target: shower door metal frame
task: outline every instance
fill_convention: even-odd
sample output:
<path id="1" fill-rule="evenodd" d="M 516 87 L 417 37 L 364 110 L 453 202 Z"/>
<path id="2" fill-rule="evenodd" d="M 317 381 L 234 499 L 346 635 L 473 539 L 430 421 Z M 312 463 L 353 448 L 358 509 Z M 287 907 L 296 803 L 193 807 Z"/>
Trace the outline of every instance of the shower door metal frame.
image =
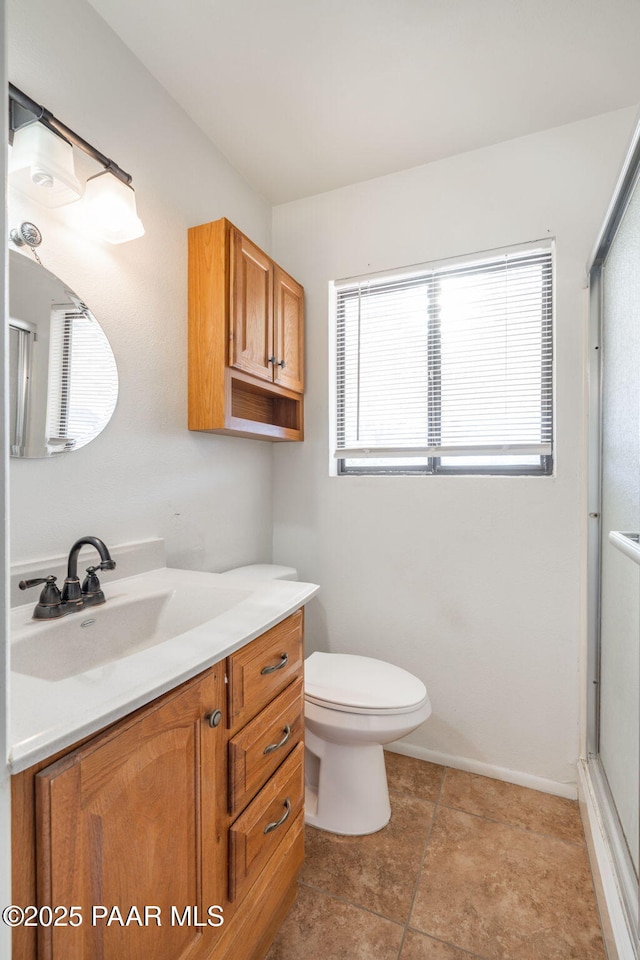
<path id="1" fill-rule="evenodd" d="M 603 273 L 607 256 L 640 178 L 640 122 L 636 128 L 601 231 L 587 266 L 589 282 L 589 353 L 588 362 L 589 390 L 588 405 L 589 427 L 587 518 L 588 529 L 587 546 L 587 616 L 588 632 L 587 655 L 587 729 L 586 734 L 587 758 L 593 787 L 612 857 L 615 863 L 627 925 L 634 934 L 636 945 L 640 934 L 639 916 L 638 881 L 599 752 L 600 690 L 601 655 L 600 614 L 602 520 L 601 515 L 602 491 L 602 357 Z M 640 783 L 638 789 L 640 803 Z"/>

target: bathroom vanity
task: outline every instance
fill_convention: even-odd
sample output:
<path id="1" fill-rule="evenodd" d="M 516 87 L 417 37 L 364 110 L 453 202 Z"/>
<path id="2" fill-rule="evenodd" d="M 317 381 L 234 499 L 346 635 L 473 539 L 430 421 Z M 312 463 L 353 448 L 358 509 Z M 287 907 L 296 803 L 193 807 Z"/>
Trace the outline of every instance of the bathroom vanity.
<path id="1" fill-rule="evenodd" d="M 51 696 L 76 689 L 78 699 L 104 700 L 91 721 L 100 728 L 53 750 L 73 736 L 72 728 L 63 733 L 65 705 L 62 699 L 46 733 L 45 711 L 27 736 L 27 709 L 17 725 L 23 738 L 15 747 L 13 786 L 13 902 L 21 907 L 54 908 L 50 923 L 46 908 L 37 924 L 14 929 L 14 960 L 137 960 L 147 956 L 165 960 L 261 960 L 294 899 L 297 873 L 303 860 L 303 603 L 317 591 L 315 585 L 296 583 L 244 583 L 240 579 L 228 588 L 217 575 L 164 569 L 113 584 L 112 614 L 157 593 L 163 584 L 187 579 L 197 594 L 204 586 L 228 593 L 233 604 L 211 620 L 133 654 L 55 681 L 24 674 L 18 679 Z M 168 688 L 135 710 L 127 709 L 139 696 L 140 679 L 147 670 L 152 688 Z M 114 675 L 130 677 L 129 691 L 117 693 L 115 709 L 99 683 L 115 692 Z M 171 660 L 183 667 L 176 684 L 168 680 Z M 55 644 L 55 625 L 45 624 L 43 630 Z M 106 725 L 99 719 L 114 710 L 118 717 Z M 18 652 L 17 663 L 22 670 L 28 662 Z"/>

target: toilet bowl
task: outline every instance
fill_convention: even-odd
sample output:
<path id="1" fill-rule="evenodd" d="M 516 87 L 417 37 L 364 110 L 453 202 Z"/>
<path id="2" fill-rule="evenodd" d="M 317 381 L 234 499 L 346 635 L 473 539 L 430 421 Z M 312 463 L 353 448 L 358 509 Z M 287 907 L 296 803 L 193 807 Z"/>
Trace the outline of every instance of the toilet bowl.
<path id="1" fill-rule="evenodd" d="M 400 667 L 372 658 L 346 654 L 314 652 L 305 660 L 305 822 L 320 829 L 344 835 L 361 835 L 376 832 L 388 823 L 391 813 L 387 783 L 383 746 L 407 735 L 425 721 L 432 712 L 425 685 L 419 679 Z M 256 564 L 227 571 L 227 575 L 261 578 L 298 579 L 294 568 Z"/>

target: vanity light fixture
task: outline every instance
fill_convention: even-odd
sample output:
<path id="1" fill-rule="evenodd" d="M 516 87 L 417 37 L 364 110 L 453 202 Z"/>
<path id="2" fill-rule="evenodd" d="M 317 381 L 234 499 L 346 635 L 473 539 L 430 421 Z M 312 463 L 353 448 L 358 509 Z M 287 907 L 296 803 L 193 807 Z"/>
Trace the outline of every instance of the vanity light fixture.
<path id="1" fill-rule="evenodd" d="M 87 181 L 85 192 L 85 213 L 87 222 L 98 236 L 112 243 L 122 243 L 144 235 L 144 227 L 136 212 L 135 194 L 131 185 L 132 176 L 60 121 L 46 108 L 37 103 L 12 84 L 9 84 L 9 123 L 13 146 L 9 167 L 10 182 L 21 192 L 25 193 L 47 206 L 58 206 L 75 201 L 82 196 L 83 189 L 73 170 L 73 145 L 99 163 L 104 169 Z"/>

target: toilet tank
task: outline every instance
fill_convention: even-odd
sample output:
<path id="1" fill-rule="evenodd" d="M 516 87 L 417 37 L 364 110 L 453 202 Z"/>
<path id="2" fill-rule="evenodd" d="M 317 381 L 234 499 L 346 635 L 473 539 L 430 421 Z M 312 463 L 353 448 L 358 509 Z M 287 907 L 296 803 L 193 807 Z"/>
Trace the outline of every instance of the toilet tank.
<path id="1" fill-rule="evenodd" d="M 291 580 L 296 581 L 299 579 L 297 570 L 292 567 L 282 565 L 268 564 L 253 564 L 234 568 L 226 571 L 221 575 L 228 576 L 235 576 L 254 579 L 268 579 Z"/>

